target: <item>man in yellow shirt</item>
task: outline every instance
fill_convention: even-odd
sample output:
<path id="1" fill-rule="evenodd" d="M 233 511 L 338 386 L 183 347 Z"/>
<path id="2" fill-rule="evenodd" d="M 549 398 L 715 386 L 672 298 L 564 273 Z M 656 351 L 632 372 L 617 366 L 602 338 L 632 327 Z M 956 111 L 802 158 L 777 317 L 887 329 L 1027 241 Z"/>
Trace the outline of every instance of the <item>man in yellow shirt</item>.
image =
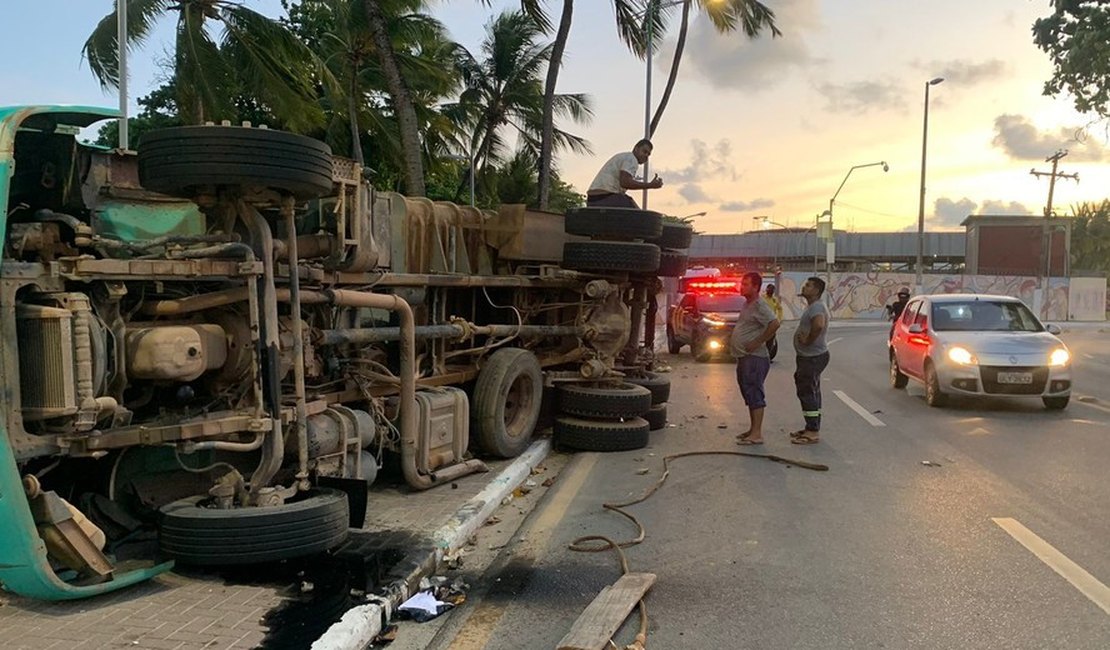
<path id="1" fill-rule="evenodd" d="M 776 288 L 774 284 L 767 284 L 763 298 L 768 303 L 778 320 L 781 324 L 783 317 L 783 311 L 779 297 L 776 294 Z M 770 359 L 773 361 L 777 353 L 778 347 L 776 338 L 773 336 L 767 343 L 768 350 Z"/>

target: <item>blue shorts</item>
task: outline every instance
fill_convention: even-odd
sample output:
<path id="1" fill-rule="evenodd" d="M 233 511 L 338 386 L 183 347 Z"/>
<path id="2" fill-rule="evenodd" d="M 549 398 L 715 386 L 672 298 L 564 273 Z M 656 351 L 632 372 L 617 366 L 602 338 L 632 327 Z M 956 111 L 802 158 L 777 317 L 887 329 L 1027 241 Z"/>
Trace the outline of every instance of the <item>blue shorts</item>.
<path id="1" fill-rule="evenodd" d="M 770 368 L 770 358 L 760 356 L 746 355 L 738 359 L 736 373 L 741 394 L 747 406 L 753 409 L 766 407 L 764 388 L 764 383 Z"/>

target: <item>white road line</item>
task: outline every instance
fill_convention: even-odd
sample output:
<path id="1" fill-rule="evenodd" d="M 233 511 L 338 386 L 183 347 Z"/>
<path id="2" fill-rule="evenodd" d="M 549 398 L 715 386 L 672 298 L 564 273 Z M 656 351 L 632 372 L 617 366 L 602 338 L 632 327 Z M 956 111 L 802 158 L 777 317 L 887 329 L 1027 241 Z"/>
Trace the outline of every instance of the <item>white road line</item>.
<path id="1" fill-rule="evenodd" d="M 1110 408 L 1099 404 L 1086 401 L 1080 399 L 1076 399 L 1074 403 L 1080 404 L 1084 406 L 1090 407 L 1104 412 L 1110 413 Z"/>
<path id="2" fill-rule="evenodd" d="M 842 391 L 836 390 L 834 392 L 838 398 L 870 424 L 875 427 L 884 427 L 887 425 L 872 414 Z"/>
<path id="3" fill-rule="evenodd" d="M 1110 615 L 1110 589 L 1077 564 L 1068 558 L 1019 522 L 1011 518 L 992 518 L 993 521 L 1058 574 L 1064 578 L 1105 612 Z"/>
<path id="4" fill-rule="evenodd" d="M 1083 353 L 1083 356 L 1089 359 L 1095 359 L 1095 356 L 1089 353 Z"/>
<path id="5" fill-rule="evenodd" d="M 838 337 L 828 341 L 826 345 L 830 345 L 838 342 L 842 340 L 844 338 L 842 337 Z"/>

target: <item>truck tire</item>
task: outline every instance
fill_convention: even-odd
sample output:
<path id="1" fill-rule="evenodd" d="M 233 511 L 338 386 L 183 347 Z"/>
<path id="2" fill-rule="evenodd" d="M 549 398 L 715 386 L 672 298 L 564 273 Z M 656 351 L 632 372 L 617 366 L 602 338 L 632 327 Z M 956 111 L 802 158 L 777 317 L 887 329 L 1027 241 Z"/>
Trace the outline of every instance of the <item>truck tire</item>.
<path id="1" fill-rule="evenodd" d="M 640 449 L 648 445 L 649 433 L 649 423 L 644 419 L 638 417 L 623 421 L 602 421 L 568 417 L 557 418 L 554 427 L 554 439 L 557 445 L 585 451 L 595 451 L 602 452 Z"/>
<path id="2" fill-rule="evenodd" d="M 664 403 L 669 400 L 671 384 L 669 378 L 660 374 L 647 371 L 645 371 L 635 376 L 625 376 L 622 381 L 639 385 L 648 388 L 652 395 L 652 404 L 656 405 Z"/>
<path id="3" fill-rule="evenodd" d="M 186 126 L 154 130 L 143 135 L 138 146 L 139 182 L 147 189 L 174 196 L 192 198 L 200 188 L 212 186 L 260 186 L 289 193 L 298 199 L 316 198 L 332 192 L 332 156 L 330 148 L 324 143 L 308 137 L 286 132 L 255 128 L 224 126 Z"/>
<path id="4" fill-rule="evenodd" d="M 688 258 L 685 252 L 666 250 L 662 250 L 660 256 L 660 263 L 655 275 L 662 277 L 681 277 L 685 274 L 688 264 Z"/>
<path id="5" fill-rule="evenodd" d="M 647 210 L 607 207 L 582 207 L 569 209 L 566 213 L 564 230 L 569 234 L 601 238 L 624 239 L 652 239 L 660 236 L 663 231 L 662 214 Z"/>
<path id="6" fill-rule="evenodd" d="M 666 404 L 660 404 L 652 407 L 649 410 L 643 417 L 649 424 L 649 429 L 652 431 L 659 430 L 665 427 L 667 423 L 667 408 Z"/>
<path id="7" fill-rule="evenodd" d="M 604 385 L 565 384 L 559 386 L 559 404 L 562 414 L 591 418 L 614 419 L 637 417 L 647 412 L 652 407 L 652 394 L 647 388 L 634 384 L 623 382 L 618 384 Z"/>
<path id="8" fill-rule="evenodd" d="M 565 242 L 563 249 L 562 267 L 567 269 L 606 272 L 654 273 L 659 268 L 660 252 L 658 247 L 652 244 L 633 242 L 590 241 L 592 242 Z"/>
<path id="9" fill-rule="evenodd" d="M 694 229 L 692 225 L 687 223 L 679 223 L 666 221 L 662 223 L 661 235 L 649 241 L 662 248 L 675 249 L 687 249 L 691 246 Z"/>
<path id="10" fill-rule="evenodd" d="M 205 496 L 194 496 L 172 502 L 162 507 L 159 528 L 159 543 L 163 553 L 183 563 L 201 566 L 221 566 L 262 563 L 299 557 L 324 552 L 337 546 L 347 538 L 349 520 L 347 497 L 342 491 L 325 488 L 312 488 L 296 500 L 277 506 L 252 507 L 223 510 L 207 507 L 209 498 Z"/>
<path id="11" fill-rule="evenodd" d="M 541 410 L 543 389 L 541 367 L 534 353 L 520 348 L 503 348 L 493 353 L 479 372 L 473 393 L 472 426 L 478 445 L 485 454 L 502 458 L 517 457 L 528 448 Z"/>

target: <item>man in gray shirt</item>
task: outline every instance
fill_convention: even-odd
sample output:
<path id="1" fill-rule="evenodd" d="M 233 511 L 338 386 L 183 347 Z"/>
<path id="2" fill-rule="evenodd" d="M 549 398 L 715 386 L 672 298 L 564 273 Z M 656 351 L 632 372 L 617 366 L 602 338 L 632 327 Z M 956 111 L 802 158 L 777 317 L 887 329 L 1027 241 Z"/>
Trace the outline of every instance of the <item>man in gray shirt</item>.
<path id="1" fill-rule="evenodd" d="M 801 404 L 805 424 L 805 428 L 791 434 L 793 444 L 814 444 L 819 442 L 822 397 L 820 387 L 820 377 L 830 360 L 826 338 L 830 318 L 829 311 L 821 299 L 825 289 L 825 282 L 817 277 L 809 277 L 803 285 L 801 295 L 807 301 L 807 306 L 801 315 L 793 340 L 796 352 L 796 370 L 794 377 L 797 394 Z"/>
<path id="2" fill-rule="evenodd" d="M 737 360 L 737 379 L 743 399 L 748 407 L 750 416 L 750 429 L 738 436 L 738 445 L 758 445 L 763 443 L 762 426 L 766 403 L 764 389 L 764 383 L 770 368 L 770 361 L 766 344 L 773 337 L 781 325 L 769 304 L 759 297 L 763 278 L 757 273 L 752 272 L 744 275 L 741 282 L 741 293 L 746 299 L 730 338 L 730 352 Z"/>

